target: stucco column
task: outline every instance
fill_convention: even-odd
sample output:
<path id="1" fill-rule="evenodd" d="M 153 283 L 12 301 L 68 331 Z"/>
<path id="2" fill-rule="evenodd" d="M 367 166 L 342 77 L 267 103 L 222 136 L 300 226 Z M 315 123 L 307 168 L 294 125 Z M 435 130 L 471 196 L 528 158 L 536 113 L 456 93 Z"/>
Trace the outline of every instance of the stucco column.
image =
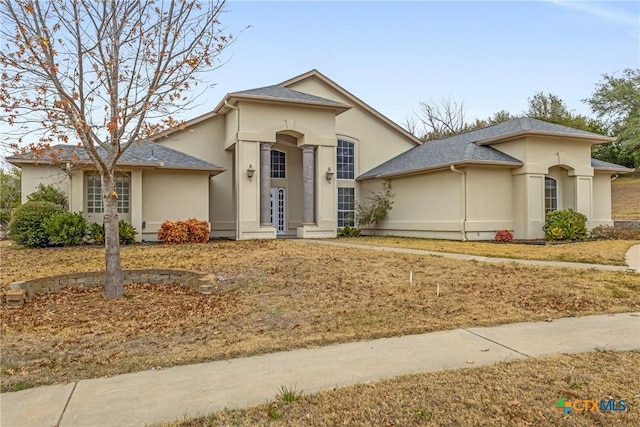
<path id="1" fill-rule="evenodd" d="M 271 225 L 270 217 L 271 213 L 270 200 L 271 176 L 271 153 L 272 143 L 260 143 L 260 226 L 267 226 Z"/>
<path id="2" fill-rule="evenodd" d="M 302 151 L 303 183 L 303 224 L 315 224 L 315 182 L 314 178 L 315 172 L 315 146 L 306 145 L 301 147 Z"/>

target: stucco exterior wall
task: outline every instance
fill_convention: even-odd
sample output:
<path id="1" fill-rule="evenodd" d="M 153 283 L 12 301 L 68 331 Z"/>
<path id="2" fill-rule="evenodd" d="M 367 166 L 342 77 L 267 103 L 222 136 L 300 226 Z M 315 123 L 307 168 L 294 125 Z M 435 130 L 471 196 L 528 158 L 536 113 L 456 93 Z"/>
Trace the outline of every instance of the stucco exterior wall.
<path id="1" fill-rule="evenodd" d="M 490 145 L 493 147 L 520 160 L 525 164 L 521 167 L 513 170 L 514 232 L 516 239 L 540 239 L 544 237 L 542 229 L 545 220 L 544 191 L 544 181 L 546 175 L 558 180 L 558 209 L 573 209 L 586 215 L 588 219 L 587 226 L 592 227 L 594 199 L 592 180 L 594 173 L 591 163 L 591 143 L 585 140 L 537 136 L 522 137 L 508 142 Z"/>
<path id="2" fill-rule="evenodd" d="M 157 240 L 157 231 L 163 222 L 169 220 L 185 220 L 193 217 L 203 220 L 209 219 L 209 206 L 207 198 L 201 196 L 208 193 L 209 181 L 207 172 L 151 171 L 143 171 L 141 188 L 142 198 L 142 210 L 141 219 L 147 224 L 142 233 L 142 238 L 151 241 Z"/>
<path id="3" fill-rule="evenodd" d="M 231 111 L 227 116 L 215 116 L 191 126 L 180 132 L 175 133 L 158 141 L 158 143 L 225 168 L 226 171 L 210 178 L 210 185 L 208 190 L 209 200 L 209 221 L 212 229 L 211 233 L 212 237 L 218 237 L 235 238 L 236 234 L 235 201 L 234 191 L 235 185 L 235 176 L 234 153 L 233 149 L 224 150 L 225 140 L 228 136 L 226 130 L 230 128 L 235 130 L 235 112 Z M 227 122 L 227 117 L 231 117 L 231 123 Z"/>
<path id="4" fill-rule="evenodd" d="M 237 104 L 240 112 L 240 125 L 238 135 L 238 139 L 247 141 L 276 142 L 276 133 L 290 131 L 297 139 L 297 145 L 325 145 L 336 146 L 335 113 L 334 109 L 320 109 L 301 106 L 259 103 L 247 101 L 242 101 Z"/>
<path id="5" fill-rule="evenodd" d="M 461 175 L 448 171 L 443 171 L 434 173 L 391 179 L 391 183 L 394 203 L 387 220 L 377 225 L 376 234 L 412 237 L 420 237 L 462 240 L 463 194 Z M 369 180 L 361 183 L 361 198 L 365 199 L 367 195 L 374 191 L 381 191 L 384 180 Z"/>
<path id="6" fill-rule="evenodd" d="M 466 239 L 471 240 L 493 240 L 495 236 L 495 231 L 502 230 L 514 231 L 513 177 L 509 168 L 485 167 L 472 167 L 465 169 L 466 174 L 467 216 L 466 227 Z"/>
<path id="7" fill-rule="evenodd" d="M 515 157 L 524 163 L 522 167 L 514 170 L 514 174 L 528 173 L 533 174 L 547 174 L 549 168 L 555 166 L 562 166 L 569 170 L 569 176 L 578 175 L 593 176 L 593 170 L 591 163 L 591 143 L 580 140 L 574 140 L 563 138 L 536 136 L 526 136 L 505 143 L 491 144 L 493 148 Z"/>
<path id="8" fill-rule="evenodd" d="M 71 190 L 70 188 L 71 182 L 67 174 L 60 169 L 60 167 L 53 165 L 22 165 L 21 192 L 21 199 L 24 204 L 27 200 L 27 196 L 36 191 L 39 184 L 47 185 L 51 185 L 58 189 L 69 197 Z"/>
<path id="9" fill-rule="evenodd" d="M 593 217 L 591 223 L 591 229 L 600 225 L 613 225 L 613 221 L 611 217 L 611 208 L 612 204 L 611 197 L 611 174 L 606 172 L 595 172 L 593 179 Z"/>
<path id="10" fill-rule="evenodd" d="M 235 238 L 239 240 L 250 239 L 270 239 L 276 237 L 276 230 L 273 226 L 265 227 L 261 226 L 260 219 L 260 143 L 256 141 L 250 141 L 238 140 L 235 145 L 235 167 L 237 180 L 236 190 L 237 228 Z M 251 178 L 248 177 L 246 171 L 250 164 L 255 170 L 255 175 Z"/>
<path id="11" fill-rule="evenodd" d="M 394 205 L 389 214 L 389 218 L 378 226 L 376 234 L 460 240 L 492 240 L 497 230 L 514 230 L 513 176 L 508 168 L 459 168 L 465 175 L 449 170 L 393 179 L 391 181 Z M 374 180 L 361 183 L 362 198 L 374 191 L 380 191 L 383 180 Z"/>
<path id="12" fill-rule="evenodd" d="M 361 174 L 411 148 L 416 145 L 406 138 L 401 136 L 396 132 L 357 106 L 355 106 L 349 110 L 338 115 L 335 119 L 335 131 L 338 136 L 343 136 L 352 142 L 356 142 L 356 176 Z M 288 86 L 292 89 L 351 105 L 353 103 L 332 89 L 326 86 L 316 79 L 310 78 Z"/>

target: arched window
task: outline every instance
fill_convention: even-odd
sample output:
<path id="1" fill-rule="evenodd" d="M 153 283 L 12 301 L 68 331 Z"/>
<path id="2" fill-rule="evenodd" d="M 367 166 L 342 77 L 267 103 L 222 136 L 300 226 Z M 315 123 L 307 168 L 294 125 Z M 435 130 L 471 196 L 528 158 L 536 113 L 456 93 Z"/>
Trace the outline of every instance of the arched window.
<path id="1" fill-rule="evenodd" d="M 336 165 L 337 169 L 337 179 L 355 179 L 355 166 L 354 143 L 342 140 L 338 140 Z"/>
<path id="2" fill-rule="evenodd" d="M 549 177 L 545 177 L 545 213 L 552 211 L 558 210 L 558 198 L 557 181 L 553 178 Z"/>
<path id="3" fill-rule="evenodd" d="M 271 150 L 271 178 L 286 178 L 286 153 L 278 150 Z"/>

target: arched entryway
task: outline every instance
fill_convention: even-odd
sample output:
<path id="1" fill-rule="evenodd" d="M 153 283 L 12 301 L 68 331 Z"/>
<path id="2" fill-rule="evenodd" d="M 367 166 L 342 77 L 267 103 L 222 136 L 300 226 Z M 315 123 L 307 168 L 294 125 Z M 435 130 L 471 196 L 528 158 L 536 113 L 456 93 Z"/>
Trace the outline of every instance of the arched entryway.
<path id="1" fill-rule="evenodd" d="M 576 180 L 575 176 L 570 176 L 571 170 L 563 166 L 558 166 L 550 167 L 545 178 L 545 186 L 544 199 L 545 213 L 554 210 L 572 209 L 576 211 Z"/>

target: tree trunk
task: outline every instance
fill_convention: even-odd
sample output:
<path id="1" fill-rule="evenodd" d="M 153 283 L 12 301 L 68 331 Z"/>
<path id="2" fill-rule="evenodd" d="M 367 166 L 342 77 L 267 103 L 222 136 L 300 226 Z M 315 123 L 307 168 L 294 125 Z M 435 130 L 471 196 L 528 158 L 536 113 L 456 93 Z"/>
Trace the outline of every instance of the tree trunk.
<path id="1" fill-rule="evenodd" d="M 104 200 L 104 216 L 106 265 L 104 281 L 104 295 L 108 298 L 118 298 L 123 296 L 124 292 L 123 275 L 121 265 L 119 235 L 119 221 L 117 209 L 117 199 L 118 195 L 115 191 L 115 180 L 113 175 L 108 176 L 104 175 L 102 178 L 102 188 Z"/>

